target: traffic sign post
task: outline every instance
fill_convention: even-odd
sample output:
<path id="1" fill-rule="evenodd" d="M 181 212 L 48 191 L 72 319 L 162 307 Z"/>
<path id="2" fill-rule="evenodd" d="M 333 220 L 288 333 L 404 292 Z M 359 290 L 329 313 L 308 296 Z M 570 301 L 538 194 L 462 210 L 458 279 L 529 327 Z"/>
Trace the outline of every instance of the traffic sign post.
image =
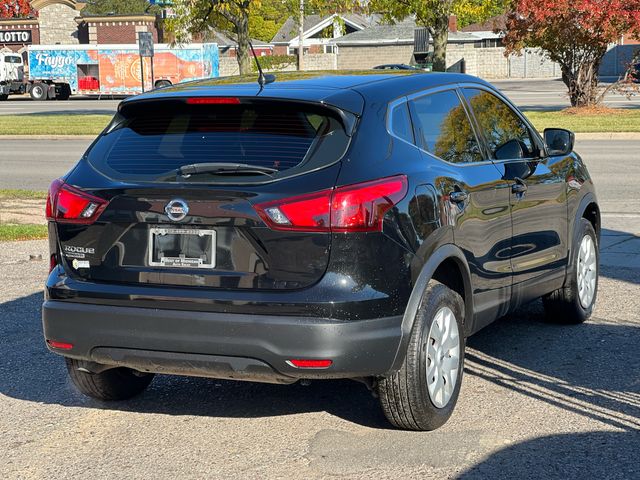
<path id="1" fill-rule="evenodd" d="M 144 93 L 145 89 L 144 68 L 144 58 L 146 57 L 150 58 L 151 66 L 151 88 L 153 88 L 154 82 L 154 71 L 153 67 L 154 47 L 153 34 L 150 32 L 138 32 L 139 44 L 140 66 L 141 76 L 142 92 Z"/>

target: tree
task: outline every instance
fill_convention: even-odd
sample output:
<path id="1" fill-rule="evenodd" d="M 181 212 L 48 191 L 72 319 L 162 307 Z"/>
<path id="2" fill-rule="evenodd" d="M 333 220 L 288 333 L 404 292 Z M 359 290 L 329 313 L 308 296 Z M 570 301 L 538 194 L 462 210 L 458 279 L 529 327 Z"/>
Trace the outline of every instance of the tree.
<path id="1" fill-rule="evenodd" d="M 284 0 L 280 1 L 258 0 L 175 0 L 173 4 L 175 15 L 165 23 L 167 30 L 174 34 L 177 43 L 186 43 L 190 41 L 192 35 L 200 34 L 212 28 L 232 33 L 237 43 L 237 58 L 241 75 L 251 74 L 251 54 L 249 46 L 251 18 L 255 16 L 261 16 L 263 11 L 267 7 L 279 4 L 276 10 L 286 13 L 279 19 L 283 22 L 288 17 L 287 12 L 298 12 L 299 0 Z M 310 12 L 323 14 L 335 11 L 344 11 L 348 5 L 354 7 L 358 4 L 358 0 L 307 0 L 304 5 Z"/>
<path id="2" fill-rule="evenodd" d="M 492 17 L 504 14 L 507 10 L 511 0 L 495 0 L 491 1 L 481 0 L 460 0 L 453 3 L 452 13 L 457 16 L 458 27 L 463 28 L 468 25 L 482 22 Z"/>
<path id="3" fill-rule="evenodd" d="M 640 38 L 640 0 L 514 0 L 509 13 L 504 41 L 508 53 L 519 53 L 524 47 L 537 47 L 542 49 L 546 57 L 560 65 L 563 83 L 567 86 L 571 105 L 575 107 L 589 106 L 598 104 L 598 71 L 609 44 L 617 42 L 624 33 Z"/>
<path id="4" fill-rule="evenodd" d="M 290 13 L 285 2 L 280 0 L 262 0 L 260 7 L 252 5 L 249 17 L 249 29 L 250 37 L 269 42 L 275 35 Z"/>
<path id="5" fill-rule="evenodd" d="M 230 32 L 234 35 L 237 43 L 236 55 L 241 75 L 251 74 L 251 67 L 249 27 L 249 15 L 251 10 L 260 8 L 262 2 L 258 0 L 176 0 L 173 4 L 175 16 L 165 22 L 165 26 L 174 36 L 177 43 L 187 43 L 191 40 L 191 36 L 203 33 L 212 28 Z"/>
<path id="6" fill-rule="evenodd" d="M 464 15 L 468 12 L 472 12 L 476 21 L 483 21 L 493 14 L 492 6 L 504 4 L 504 0 L 371 0 L 369 6 L 370 10 L 382 14 L 384 20 L 393 23 L 400 21 L 409 16 L 414 16 L 417 24 L 424 27 L 430 27 L 433 31 L 433 45 L 434 49 L 433 60 L 433 70 L 438 71 L 446 71 L 446 49 L 448 37 L 449 16 L 454 13 Z"/>
<path id="7" fill-rule="evenodd" d="M 140 14 L 152 12 L 155 12 L 156 7 L 152 6 L 147 0 L 94 0 L 88 1 L 82 12 L 85 14 L 96 15 L 119 14 Z"/>
<path id="8" fill-rule="evenodd" d="M 16 18 L 35 17 L 37 12 L 31 7 L 29 0 L 0 0 L 0 18 Z"/>

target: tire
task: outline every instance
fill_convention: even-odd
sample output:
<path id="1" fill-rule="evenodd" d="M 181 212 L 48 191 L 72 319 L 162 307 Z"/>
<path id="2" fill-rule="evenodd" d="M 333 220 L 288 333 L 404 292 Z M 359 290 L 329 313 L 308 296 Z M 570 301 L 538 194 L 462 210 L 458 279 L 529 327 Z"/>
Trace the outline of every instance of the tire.
<path id="1" fill-rule="evenodd" d="M 173 84 L 169 81 L 167 80 L 160 80 L 155 83 L 155 88 L 161 88 L 170 86 Z"/>
<path id="2" fill-rule="evenodd" d="M 71 95 L 71 89 L 69 85 L 68 84 L 64 84 L 59 88 L 59 92 L 56 95 L 56 100 L 68 100 Z"/>
<path id="3" fill-rule="evenodd" d="M 430 431 L 442 426 L 450 417 L 457 401 L 462 380 L 465 342 L 463 330 L 464 310 L 464 302 L 460 295 L 433 279 L 428 285 L 423 295 L 414 324 L 405 358 L 399 371 L 378 380 L 378 393 L 383 411 L 390 423 L 399 428 L 411 430 Z M 456 371 L 455 379 L 450 383 L 454 386 L 448 388 L 448 399 L 438 396 L 436 390 L 431 394 L 429 384 L 437 386 L 433 381 L 438 375 L 439 369 L 429 371 L 428 362 L 433 366 L 432 355 L 436 352 L 450 358 Z M 450 320 L 448 332 L 453 333 L 454 324 L 459 335 L 449 338 L 452 346 L 445 352 L 428 348 L 428 344 L 436 346 L 439 342 L 433 343 L 438 331 L 438 326 L 447 323 L 443 316 L 447 310 L 454 315 L 455 319 Z M 433 382 L 428 382 L 428 371 L 431 378 Z"/>
<path id="4" fill-rule="evenodd" d="M 33 100 L 40 101 L 46 100 L 48 96 L 48 85 L 41 83 L 34 83 L 31 87 L 30 91 L 30 95 Z"/>
<path id="5" fill-rule="evenodd" d="M 7 94 L 0 94 L 0 101 L 6 101 L 8 99 L 9 95 Z"/>
<path id="6" fill-rule="evenodd" d="M 79 364 L 78 360 L 66 358 L 67 371 L 71 380 L 77 389 L 83 394 L 96 399 L 106 401 L 124 400 L 136 396 L 145 390 L 154 378 L 154 374 L 136 372 L 130 369 L 124 368 L 116 368 L 108 370 L 95 374 L 85 372 L 78 370 Z"/>
<path id="7" fill-rule="evenodd" d="M 590 222 L 583 218 L 576 227 L 580 232 L 576 245 L 573 245 L 571 267 L 568 272 L 564 286 L 544 297 L 543 301 L 546 317 L 549 322 L 564 324 L 576 324 L 583 323 L 591 316 L 597 297 L 599 266 L 599 247 L 595 230 Z M 594 262 L 589 269 L 590 260 L 583 261 L 579 258 L 585 254 L 585 249 L 590 244 Z M 583 294 L 586 290 L 579 288 L 583 278 L 587 282 L 581 284 L 589 286 L 587 295 Z"/>

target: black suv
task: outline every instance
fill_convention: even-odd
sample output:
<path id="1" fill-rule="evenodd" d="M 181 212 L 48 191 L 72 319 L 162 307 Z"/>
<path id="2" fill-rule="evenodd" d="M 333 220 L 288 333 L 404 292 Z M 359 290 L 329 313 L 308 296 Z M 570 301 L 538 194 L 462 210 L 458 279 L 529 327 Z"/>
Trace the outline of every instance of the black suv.
<path id="1" fill-rule="evenodd" d="M 69 174 L 52 183 L 47 204 L 51 262 L 42 314 L 47 347 L 66 358 L 70 377 L 82 393 L 104 400 L 126 399 L 146 389 L 155 373 L 185 375 L 288 384 L 303 379 L 353 378 L 364 381 L 378 393 L 386 417 L 397 427 L 419 430 L 436 429 L 450 417 L 461 386 L 465 338 L 526 302 L 542 297 L 550 321 L 580 323 L 590 316 L 596 298 L 600 215 L 590 175 L 573 148 L 574 135 L 564 129 L 545 130 L 544 141 L 521 113 L 492 86 L 466 74 L 399 73 L 285 74 L 264 87 L 241 78 L 198 81 L 155 91 L 122 102 L 115 117 Z"/>

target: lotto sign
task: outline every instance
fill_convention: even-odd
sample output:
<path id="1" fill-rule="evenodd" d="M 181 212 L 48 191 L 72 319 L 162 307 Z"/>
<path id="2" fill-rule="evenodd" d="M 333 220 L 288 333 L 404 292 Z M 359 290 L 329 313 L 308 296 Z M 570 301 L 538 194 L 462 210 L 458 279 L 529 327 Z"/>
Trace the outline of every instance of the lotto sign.
<path id="1" fill-rule="evenodd" d="M 0 31 L 0 44 L 32 44 L 32 34 L 31 30 L 12 30 L 10 31 Z"/>

